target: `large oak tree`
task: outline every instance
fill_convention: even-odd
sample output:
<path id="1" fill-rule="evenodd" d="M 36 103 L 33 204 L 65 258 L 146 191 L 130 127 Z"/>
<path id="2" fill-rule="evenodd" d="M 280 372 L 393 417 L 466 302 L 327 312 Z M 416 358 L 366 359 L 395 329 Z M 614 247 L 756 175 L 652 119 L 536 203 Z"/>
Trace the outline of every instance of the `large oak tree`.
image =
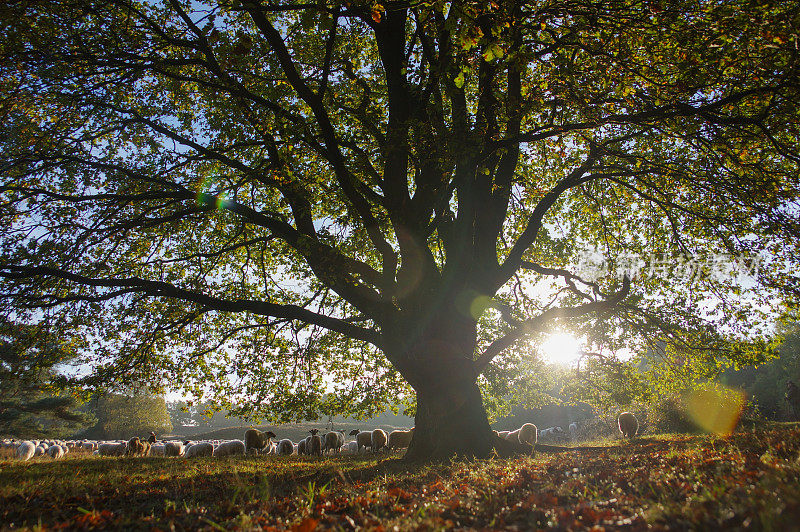
<path id="1" fill-rule="evenodd" d="M 798 11 L 787 2 L 524 0 L 470 1 L 80 1 L 18 1 L 3 3 L 0 67 L 2 132 L 1 287 L 5 312 L 35 320 L 43 308 L 87 341 L 88 382 L 148 381 L 222 396 L 272 415 L 312 413 L 324 389 L 344 408 L 368 410 L 382 393 L 410 385 L 416 396 L 416 428 L 409 458 L 439 458 L 459 451 L 482 456 L 499 444 L 490 431 L 479 385 L 496 383 L 512 373 L 528 340 L 550 327 L 568 325 L 611 345 L 665 337 L 686 348 L 681 356 L 747 362 L 757 355 L 727 346 L 708 323 L 713 318 L 731 338 L 753 319 L 734 303 L 744 288 L 727 276 L 620 275 L 625 257 L 744 256 L 766 260 L 755 280 L 771 298 L 797 289 L 797 278 L 786 262 L 797 252 L 798 172 Z M 618 269 L 589 277 L 573 266 L 590 250 Z"/>

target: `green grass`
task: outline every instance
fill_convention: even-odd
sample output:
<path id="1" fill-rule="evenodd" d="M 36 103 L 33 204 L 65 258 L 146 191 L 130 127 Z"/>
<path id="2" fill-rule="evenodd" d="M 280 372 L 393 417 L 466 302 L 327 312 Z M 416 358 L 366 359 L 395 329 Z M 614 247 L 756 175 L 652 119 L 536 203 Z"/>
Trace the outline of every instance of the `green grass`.
<path id="1" fill-rule="evenodd" d="M 735 529 L 788 530 L 800 523 L 800 427 L 785 426 L 773 429 L 741 432 L 729 437 L 666 435 L 605 443 L 602 448 L 510 459 L 456 460 L 442 464 L 411 466 L 384 456 L 311 458 L 289 457 L 239 457 L 226 459 L 104 458 L 72 455 L 58 462 L 43 457 L 27 463 L 0 460 L 0 527 L 22 528 L 183 529 L 272 529 L 355 528 L 441 529 L 450 527 L 590 530 L 595 526 L 632 529 Z"/>

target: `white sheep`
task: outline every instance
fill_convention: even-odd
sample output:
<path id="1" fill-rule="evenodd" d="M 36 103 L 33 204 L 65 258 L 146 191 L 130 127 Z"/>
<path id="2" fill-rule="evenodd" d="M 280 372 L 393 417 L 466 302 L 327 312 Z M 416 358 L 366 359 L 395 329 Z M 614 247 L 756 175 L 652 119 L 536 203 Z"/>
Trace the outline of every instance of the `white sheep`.
<path id="1" fill-rule="evenodd" d="M 277 447 L 277 454 L 287 456 L 293 454 L 293 446 L 294 448 L 293 442 L 289 439 L 283 439 L 278 442 Z"/>
<path id="2" fill-rule="evenodd" d="M 213 449 L 213 456 L 220 457 L 228 456 L 245 455 L 245 445 L 243 441 L 239 440 L 229 440 L 221 443 Z"/>
<path id="3" fill-rule="evenodd" d="M 386 432 L 382 429 L 379 428 L 372 431 L 371 436 L 371 446 L 373 453 L 375 453 L 385 446 L 388 438 Z"/>
<path id="4" fill-rule="evenodd" d="M 111 442 L 106 442 L 98 445 L 99 456 L 123 456 L 127 448 L 127 443 Z"/>
<path id="5" fill-rule="evenodd" d="M 570 437 L 574 439 L 577 435 L 578 430 L 578 426 L 576 422 L 573 422 L 569 424 L 568 429 L 570 436 Z"/>
<path id="6" fill-rule="evenodd" d="M 389 450 L 405 448 L 408 448 L 411 442 L 415 428 L 412 428 L 408 430 L 393 430 L 388 436 L 387 446 Z"/>
<path id="7" fill-rule="evenodd" d="M 530 423 L 525 423 L 519 428 L 513 431 L 509 431 L 506 435 L 504 439 L 510 441 L 531 445 L 535 445 L 538 440 L 538 430 L 536 426 Z"/>
<path id="8" fill-rule="evenodd" d="M 150 455 L 153 456 L 165 456 L 165 443 L 157 443 L 152 445 L 151 446 L 150 451 Z"/>
<path id="9" fill-rule="evenodd" d="M 183 455 L 185 451 L 185 447 L 182 442 L 174 441 L 169 441 L 164 444 L 164 455 L 167 457 L 179 457 Z"/>
<path id="10" fill-rule="evenodd" d="M 357 429 L 355 429 L 349 433 L 352 436 L 356 436 L 356 440 L 358 447 L 357 451 L 360 452 L 362 447 L 367 448 L 372 448 L 372 431 L 360 431 Z"/>
<path id="11" fill-rule="evenodd" d="M 345 443 L 341 450 L 341 454 L 357 454 L 358 450 L 358 443 L 355 441 L 350 441 Z"/>
<path id="12" fill-rule="evenodd" d="M 634 414 L 630 412 L 622 412 L 618 418 L 618 426 L 619 430 L 623 435 L 626 438 L 630 439 L 634 437 L 638 431 L 639 426 L 638 421 Z"/>
<path id="13" fill-rule="evenodd" d="M 538 429 L 534 424 L 530 423 L 524 423 L 517 431 L 517 442 L 524 444 L 535 445 L 538 440 Z"/>
<path id="14" fill-rule="evenodd" d="M 65 454 L 64 448 L 60 445 L 54 444 L 47 448 L 47 453 L 51 458 L 55 459 L 62 458 Z"/>
<path id="15" fill-rule="evenodd" d="M 214 448 L 213 444 L 209 442 L 199 442 L 191 445 L 185 450 L 184 457 L 187 458 L 213 456 Z"/>
<path id="16" fill-rule="evenodd" d="M 17 459 L 24 461 L 31 459 L 34 455 L 36 448 L 33 442 L 29 441 L 24 441 L 16 448 L 16 455 Z"/>
<path id="17" fill-rule="evenodd" d="M 307 442 L 309 438 L 307 438 L 302 440 L 297 443 L 297 451 L 298 455 L 302 455 L 306 454 Z"/>
<path id="18" fill-rule="evenodd" d="M 34 457 L 41 456 L 45 455 L 47 447 L 42 444 L 40 444 L 36 446 L 34 453 Z"/>

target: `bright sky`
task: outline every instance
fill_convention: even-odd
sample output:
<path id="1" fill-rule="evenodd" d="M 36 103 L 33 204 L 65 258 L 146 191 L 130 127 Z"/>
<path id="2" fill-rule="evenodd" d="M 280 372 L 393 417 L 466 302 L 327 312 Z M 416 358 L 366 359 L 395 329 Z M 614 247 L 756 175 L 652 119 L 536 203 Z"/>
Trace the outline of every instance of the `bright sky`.
<path id="1" fill-rule="evenodd" d="M 582 345 L 580 341 L 572 335 L 567 333 L 555 333 L 550 335 L 540 346 L 541 353 L 547 362 L 555 364 L 572 365 L 577 361 L 581 354 Z"/>

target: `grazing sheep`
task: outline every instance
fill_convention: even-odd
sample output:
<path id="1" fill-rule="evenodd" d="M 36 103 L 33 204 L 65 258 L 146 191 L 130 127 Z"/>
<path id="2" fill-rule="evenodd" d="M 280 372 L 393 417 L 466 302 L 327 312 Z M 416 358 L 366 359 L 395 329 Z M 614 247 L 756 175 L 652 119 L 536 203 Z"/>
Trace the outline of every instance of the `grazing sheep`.
<path id="1" fill-rule="evenodd" d="M 530 423 L 525 423 L 521 428 L 508 432 L 504 439 L 508 441 L 512 441 L 530 445 L 535 445 L 538 440 L 538 430 L 536 426 Z"/>
<path id="2" fill-rule="evenodd" d="M 16 457 L 22 461 L 26 461 L 30 459 L 34 456 L 36 448 L 33 442 L 29 441 L 24 441 L 16 448 Z"/>
<path id="3" fill-rule="evenodd" d="M 213 456 L 214 448 L 213 444 L 209 442 L 199 442 L 188 446 L 184 453 L 184 457 L 187 458 Z"/>
<path id="4" fill-rule="evenodd" d="M 97 444 L 93 442 L 84 442 L 80 445 L 82 449 L 88 452 L 92 452 L 97 449 Z"/>
<path id="5" fill-rule="evenodd" d="M 357 429 L 355 429 L 348 434 L 352 436 L 356 436 L 356 440 L 358 447 L 358 452 L 360 452 L 362 447 L 367 448 L 372 448 L 372 431 L 360 431 Z"/>
<path id="6" fill-rule="evenodd" d="M 359 449 L 358 442 L 356 441 L 349 441 L 351 442 L 347 442 L 343 448 L 343 452 L 347 454 L 357 454 Z"/>
<path id="7" fill-rule="evenodd" d="M 387 446 L 389 450 L 405 448 L 408 448 L 413 437 L 414 427 L 409 430 L 395 430 L 390 433 L 388 437 Z"/>
<path id="8" fill-rule="evenodd" d="M 271 438 L 275 438 L 277 436 L 271 431 L 263 432 L 257 429 L 251 428 L 246 431 L 244 440 L 245 444 L 246 454 L 261 454 L 267 447 L 271 445 Z"/>
<path id="9" fill-rule="evenodd" d="M 306 454 L 306 450 L 307 442 L 308 438 L 302 440 L 297 443 L 297 451 L 298 455 L 302 455 Z"/>
<path id="10" fill-rule="evenodd" d="M 232 440 L 230 441 L 223 442 L 213 449 L 213 456 L 219 457 L 241 455 L 245 455 L 245 444 L 240 440 Z"/>
<path id="11" fill-rule="evenodd" d="M 568 429 L 571 438 L 574 439 L 577 437 L 578 430 L 578 426 L 577 423 L 573 422 L 569 424 Z"/>
<path id="12" fill-rule="evenodd" d="M 341 448 L 344 444 L 345 441 L 344 432 L 333 431 L 325 434 L 325 438 L 324 442 L 325 446 L 325 452 L 332 451 L 339 455 Z"/>
<path id="13" fill-rule="evenodd" d="M 148 456 L 150 451 L 150 443 L 145 441 L 141 441 L 137 436 L 127 442 L 127 448 L 124 455 L 137 456 Z"/>
<path id="14" fill-rule="evenodd" d="M 40 444 L 36 446 L 34 453 L 34 457 L 46 455 L 46 448 L 45 446 Z"/>
<path id="15" fill-rule="evenodd" d="M 179 457 L 183 455 L 185 450 L 185 445 L 181 442 L 172 441 L 164 443 L 164 455 L 167 457 Z"/>
<path id="16" fill-rule="evenodd" d="M 164 443 L 159 443 L 151 445 L 150 450 L 150 455 L 153 456 L 165 456 L 165 450 L 166 448 Z"/>
<path id="17" fill-rule="evenodd" d="M 517 431 L 517 438 L 519 442 L 524 444 L 535 445 L 538 440 L 538 431 L 537 427 L 533 424 L 529 423 L 524 423 Z"/>
<path id="18" fill-rule="evenodd" d="M 47 448 L 47 453 L 51 458 L 55 459 L 62 458 L 65 454 L 64 448 L 61 445 L 55 444 Z"/>
<path id="19" fill-rule="evenodd" d="M 316 456 L 322 456 L 322 438 L 318 434 L 318 429 L 311 429 L 309 432 L 311 433 L 310 450 L 309 454 Z"/>
<path id="20" fill-rule="evenodd" d="M 101 456 L 123 456 L 128 446 L 124 443 L 108 442 L 98 444 L 98 454 Z"/>
<path id="21" fill-rule="evenodd" d="M 294 449 L 294 443 L 289 439 L 283 439 L 278 442 L 276 454 L 281 455 L 287 456 L 292 454 Z"/>
<path id="22" fill-rule="evenodd" d="M 151 445 L 152 447 L 152 444 L 156 443 L 157 440 L 156 435 L 153 431 L 151 431 L 147 440 Z"/>
<path id="23" fill-rule="evenodd" d="M 373 453 L 375 453 L 385 446 L 388 438 L 386 432 L 379 428 L 372 431 L 371 436 L 371 445 Z"/>
<path id="24" fill-rule="evenodd" d="M 636 434 L 639 427 L 638 421 L 633 413 L 629 412 L 622 412 L 618 418 L 618 428 L 625 438 L 632 439 Z"/>

